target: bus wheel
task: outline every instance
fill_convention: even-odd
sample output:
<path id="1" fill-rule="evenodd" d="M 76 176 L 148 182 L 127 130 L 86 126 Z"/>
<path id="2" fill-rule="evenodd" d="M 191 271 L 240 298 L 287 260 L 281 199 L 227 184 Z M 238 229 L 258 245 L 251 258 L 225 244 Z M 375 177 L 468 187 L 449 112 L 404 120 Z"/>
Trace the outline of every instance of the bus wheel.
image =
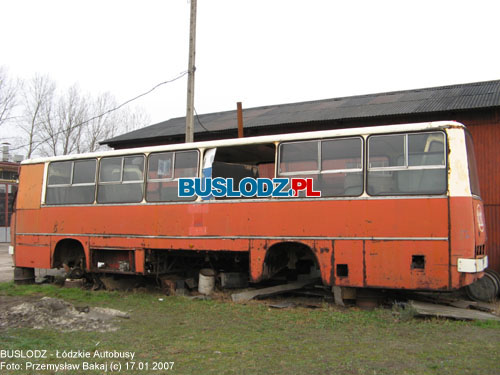
<path id="1" fill-rule="evenodd" d="M 465 287 L 465 291 L 468 297 L 473 301 L 490 302 L 494 301 L 499 291 L 495 278 L 488 273 L 486 273 L 483 277 L 477 280 L 473 283 Z"/>

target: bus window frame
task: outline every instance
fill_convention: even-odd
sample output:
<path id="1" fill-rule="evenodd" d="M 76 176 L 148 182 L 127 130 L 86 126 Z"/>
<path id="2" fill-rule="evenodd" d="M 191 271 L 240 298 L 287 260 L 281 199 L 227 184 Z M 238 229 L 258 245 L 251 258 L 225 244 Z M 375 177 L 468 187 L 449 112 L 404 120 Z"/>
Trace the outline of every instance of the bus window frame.
<path id="1" fill-rule="evenodd" d="M 200 164 L 200 149 L 190 149 L 188 150 L 161 151 L 149 153 L 147 156 L 147 162 L 146 187 L 148 182 L 167 182 L 178 181 L 179 177 L 176 178 L 175 175 L 176 155 L 180 153 L 184 153 L 196 151 L 197 155 L 196 171 L 196 175 L 191 177 L 186 178 L 194 178 L 199 176 Z M 172 162 L 172 169 L 171 178 L 155 178 L 149 179 L 149 160 L 151 155 L 165 154 L 168 153 L 173 153 Z"/>
<path id="2" fill-rule="evenodd" d="M 98 205 L 115 205 L 138 204 L 144 202 L 145 198 L 145 181 L 146 153 L 138 153 L 136 154 L 129 154 L 110 156 L 106 156 L 99 158 L 99 162 L 97 172 L 96 188 L 95 197 L 94 203 Z M 118 185 L 133 184 L 137 184 L 142 182 L 142 197 L 140 201 L 132 202 L 98 202 L 99 193 L 100 185 Z M 111 159 L 114 158 L 121 158 L 121 164 L 120 181 L 109 181 L 101 182 L 100 178 L 101 164 L 103 159 Z M 140 155 L 143 159 L 143 168 L 142 179 L 138 180 L 131 180 L 123 181 L 125 158 L 130 158 L 139 157 Z"/>
<path id="3" fill-rule="evenodd" d="M 146 154 L 132 154 L 130 155 L 123 155 L 104 157 L 100 158 L 99 163 L 98 176 L 97 185 L 116 184 L 120 184 L 137 183 L 144 180 L 145 162 Z M 100 178 L 101 164 L 103 159 L 112 159 L 114 158 L 121 158 L 121 165 L 120 180 L 114 181 L 101 181 Z M 125 164 L 125 158 L 132 158 L 137 157 L 142 155 L 143 161 L 143 174 L 142 179 L 134 180 L 129 180 L 123 181 L 124 170 Z"/>
<path id="4" fill-rule="evenodd" d="M 324 138 L 300 141 L 293 141 L 289 142 L 287 141 L 279 143 L 278 148 L 277 156 L 278 162 L 277 168 L 278 176 L 295 176 L 315 174 L 324 174 L 347 173 L 363 173 L 364 169 L 364 137 L 360 135 L 355 135 L 357 136 L 342 137 Z M 334 169 L 322 170 L 322 149 L 321 145 L 324 142 L 335 140 L 347 140 L 350 139 L 359 139 L 361 140 L 360 144 L 361 152 L 360 158 L 361 162 L 361 166 L 358 168 L 338 169 Z M 306 142 L 317 142 L 318 148 L 318 160 L 317 158 L 318 165 L 318 169 L 314 170 L 309 170 L 290 172 L 281 172 L 281 152 L 282 145 L 298 143 L 304 143 Z"/>
<path id="5" fill-rule="evenodd" d="M 194 177 L 187 177 L 190 178 L 194 178 L 199 177 L 200 173 L 200 157 L 201 153 L 199 148 L 194 148 L 192 149 L 182 150 L 160 151 L 152 152 L 147 154 L 146 163 L 145 175 L 144 196 L 144 201 L 149 204 L 169 204 L 173 203 L 194 202 L 198 198 L 192 199 L 186 199 L 177 201 L 173 200 L 158 201 L 154 200 L 148 200 L 147 195 L 148 183 L 173 182 L 178 181 L 180 177 L 175 178 L 176 154 L 180 153 L 184 153 L 191 152 L 195 151 L 197 155 L 196 162 L 196 172 Z M 164 154 L 168 153 L 172 153 L 172 168 L 171 178 L 164 178 L 158 179 L 159 178 L 149 179 L 149 164 L 151 155 Z"/>
<path id="6" fill-rule="evenodd" d="M 306 178 L 311 177 L 311 175 L 323 176 L 327 175 L 344 174 L 346 175 L 351 173 L 360 174 L 361 176 L 361 190 L 359 194 L 337 195 L 326 195 L 316 199 L 345 199 L 358 198 L 364 195 L 366 182 L 365 165 L 365 136 L 361 134 L 357 135 L 310 139 L 306 140 L 286 141 L 279 143 L 276 154 L 277 155 L 276 172 L 278 177 L 304 176 Z M 351 140 L 354 139 L 360 140 L 360 160 L 359 167 L 354 168 L 332 169 L 322 169 L 323 159 L 322 155 L 323 147 L 323 142 L 347 140 Z M 312 170 L 293 172 L 281 172 L 281 149 L 282 145 L 308 142 L 312 141 L 317 143 L 317 155 L 318 170 Z M 298 199 L 302 200 L 311 198 L 305 197 L 297 197 L 292 199 Z"/>
<path id="7" fill-rule="evenodd" d="M 464 132 L 465 144 L 466 148 L 467 160 L 469 176 L 469 188 L 472 196 L 476 197 L 477 199 L 481 199 L 481 193 L 479 177 L 478 171 L 477 164 L 476 154 L 474 141 L 472 135 L 468 129 L 466 128 Z M 473 179 L 475 180 L 474 183 L 476 185 L 477 191 L 473 191 Z M 471 161 L 474 164 L 471 170 Z M 469 150 L 469 143 L 472 148 Z M 470 175 L 473 174 L 474 176 Z"/>
<path id="8" fill-rule="evenodd" d="M 58 206 L 87 205 L 96 203 L 97 195 L 98 176 L 99 166 L 99 158 L 95 157 L 96 158 L 88 158 L 52 161 L 47 164 L 46 173 L 45 177 L 47 182 L 46 182 L 43 195 L 43 204 L 49 206 Z M 62 187 L 70 188 L 74 186 L 76 187 L 87 186 L 94 186 L 94 198 L 92 202 L 86 203 L 47 203 L 47 192 L 49 188 L 53 188 Z M 73 183 L 74 179 L 74 166 L 76 162 L 85 161 L 89 161 L 91 160 L 95 161 L 94 183 Z M 70 183 L 60 184 L 49 184 L 49 174 L 51 165 L 56 163 L 71 163 L 70 179 Z"/>
<path id="9" fill-rule="evenodd" d="M 449 167 L 449 159 L 448 161 L 449 147 L 448 137 L 445 130 L 426 130 L 422 131 L 374 134 L 369 134 L 366 139 L 366 159 L 365 180 L 365 192 L 368 196 L 373 197 L 402 196 L 439 196 L 446 195 L 448 191 L 449 181 L 448 171 Z M 439 193 L 426 193 L 392 192 L 388 194 L 370 194 L 368 191 L 369 181 L 369 172 L 395 172 L 404 171 L 427 170 L 438 170 L 443 168 L 445 171 L 445 190 Z M 408 166 L 409 154 L 408 140 L 409 135 L 418 134 L 434 134 L 439 133 L 443 134 L 444 140 L 444 145 L 443 149 L 444 157 L 444 165 L 430 165 Z M 405 136 L 404 145 L 404 154 L 405 158 L 403 166 L 378 167 L 372 168 L 370 166 L 370 139 L 374 137 L 394 136 L 395 135 L 401 135 Z"/>

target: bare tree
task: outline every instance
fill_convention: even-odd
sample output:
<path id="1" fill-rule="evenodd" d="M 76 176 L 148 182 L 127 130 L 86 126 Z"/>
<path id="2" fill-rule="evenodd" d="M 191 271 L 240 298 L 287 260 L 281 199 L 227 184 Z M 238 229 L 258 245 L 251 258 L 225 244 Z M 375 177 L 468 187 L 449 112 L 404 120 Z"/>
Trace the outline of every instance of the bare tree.
<path id="1" fill-rule="evenodd" d="M 109 111 L 117 107 L 116 101 L 112 95 L 108 93 L 104 93 L 92 101 L 89 106 L 89 114 L 92 118 L 85 126 L 83 130 L 83 139 L 77 152 L 94 152 L 100 148 L 98 141 L 111 137 L 115 134 L 118 124 L 120 115 L 118 111 Z"/>
<path id="2" fill-rule="evenodd" d="M 19 83 L 12 80 L 8 78 L 6 69 L 4 67 L 0 67 L 0 125 L 11 119 L 11 114 L 17 103 L 17 94 L 19 86 Z"/>
<path id="3" fill-rule="evenodd" d="M 132 131 L 150 124 L 151 119 L 148 113 L 141 107 L 136 107 L 133 109 L 124 109 L 123 119 L 122 126 L 117 128 L 117 132 L 111 136 L 113 136 Z"/>
<path id="4" fill-rule="evenodd" d="M 90 106 L 89 115 L 94 118 L 85 125 L 82 136 L 81 146 L 78 152 L 93 152 L 107 147 L 99 145 L 99 142 L 125 132 L 131 131 L 139 127 L 149 123 L 149 116 L 141 109 L 136 108 L 133 112 L 126 108 L 121 108 L 117 110 L 112 110 L 118 106 L 115 99 L 110 93 L 105 93 L 94 100 Z"/>
<path id="5" fill-rule="evenodd" d="M 48 76 L 37 75 L 23 85 L 21 98 L 22 114 L 18 122 L 18 126 L 25 134 L 25 144 L 27 148 L 26 157 L 30 158 L 35 150 L 45 141 L 42 136 L 43 123 L 48 120 L 51 121 L 52 110 L 56 85 Z"/>
<path id="6" fill-rule="evenodd" d="M 82 94 L 78 86 L 74 85 L 68 89 L 66 93 L 58 98 L 50 111 L 46 111 L 44 120 L 41 127 L 41 137 L 45 143 L 42 147 L 42 154 L 47 155 L 67 155 L 78 151 L 79 145 L 82 135 L 82 125 L 88 117 L 88 98 Z"/>
<path id="7" fill-rule="evenodd" d="M 64 92 L 56 91 L 56 84 L 47 76 L 38 74 L 22 85 L 19 115 L 16 122 L 17 126 L 22 132 L 22 140 L 15 140 L 21 145 L 17 148 L 25 148 L 28 159 L 35 155 L 52 156 L 96 151 L 108 147 L 102 146 L 98 142 L 132 130 L 149 123 L 149 116 L 140 108 L 133 111 L 125 107 L 121 108 L 114 97 L 109 92 L 93 98 L 82 92 L 78 86 L 74 85 Z"/>

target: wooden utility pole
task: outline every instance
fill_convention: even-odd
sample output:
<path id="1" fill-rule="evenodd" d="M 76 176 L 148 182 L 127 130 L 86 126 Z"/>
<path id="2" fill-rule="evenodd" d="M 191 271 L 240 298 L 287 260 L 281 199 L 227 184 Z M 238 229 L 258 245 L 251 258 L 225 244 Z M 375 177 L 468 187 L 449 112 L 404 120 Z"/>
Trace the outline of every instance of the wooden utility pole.
<path id="1" fill-rule="evenodd" d="M 186 118 L 186 128 L 185 141 L 186 143 L 194 141 L 194 93 L 195 71 L 195 55 L 196 33 L 196 22 L 197 0 L 191 0 L 190 19 L 190 27 L 189 50 L 188 73 L 187 99 Z"/>

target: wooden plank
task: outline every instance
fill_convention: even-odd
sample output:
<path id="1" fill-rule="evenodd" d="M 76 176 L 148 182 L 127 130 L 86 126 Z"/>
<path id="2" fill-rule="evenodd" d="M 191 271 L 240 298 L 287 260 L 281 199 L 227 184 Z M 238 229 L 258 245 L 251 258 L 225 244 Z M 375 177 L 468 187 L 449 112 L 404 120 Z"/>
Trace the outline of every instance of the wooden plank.
<path id="1" fill-rule="evenodd" d="M 445 302 L 441 302 L 454 307 L 463 309 L 467 309 L 476 303 L 473 301 L 460 300 L 456 300 L 456 301 Z"/>
<path id="2" fill-rule="evenodd" d="M 282 293 L 295 290 L 300 289 L 309 284 L 315 281 L 317 279 L 309 279 L 311 280 L 306 280 L 294 282 L 286 284 L 260 289 L 248 291 L 232 294 L 231 297 L 234 302 L 248 301 L 256 297 L 261 296 L 268 296 Z"/>
<path id="3" fill-rule="evenodd" d="M 418 315 L 427 316 L 432 316 L 452 318 L 462 320 L 495 320 L 500 321 L 500 317 L 484 312 L 453 307 L 429 303 L 423 302 L 413 301 L 409 301 L 411 306 L 413 307 Z"/>

